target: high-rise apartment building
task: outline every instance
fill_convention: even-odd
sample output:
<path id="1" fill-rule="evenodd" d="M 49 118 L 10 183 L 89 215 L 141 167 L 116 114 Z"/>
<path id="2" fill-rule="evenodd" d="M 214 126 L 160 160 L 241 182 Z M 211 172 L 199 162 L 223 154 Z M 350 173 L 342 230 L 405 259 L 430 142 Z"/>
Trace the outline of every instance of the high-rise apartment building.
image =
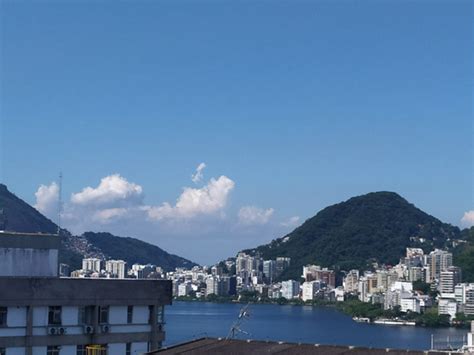
<path id="1" fill-rule="evenodd" d="M 82 260 L 82 270 L 88 272 L 100 272 L 101 270 L 101 260 L 97 258 L 86 258 Z"/>
<path id="2" fill-rule="evenodd" d="M 436 249 L 430 253 L 427 258 L 427 263 L 429 267 L 429 277 L 427 280 L 428 282 L 432 282 L 440 279 L 441 272 L 447 270 L 451 266 L 453 261 L 452 254 L 446 251 Z"/>
<path id="3" fill-rule="evenodd" d="M 296 298 L 299 296 L 300 288 L 300 283 L 296 281 L 292 280 L 288 280 L 282 282 L 281 292 L 283 297 L 289 300 Z"/>
<path id="4" fill-rule="evenodd" d="M 440 293 L 454 293 L 455 286 L 461 282 L 462 277 L 460 268 L 455 266 L 450 266 L 445 270 L 440 272 L 439 289 Z"/>
<path id="5" fill-rule="evenodd" d="M 343 283 L 344 291 L 350 293 L 354 293 L 358 292 L 359 274 L 359 270 L 352 270 L 350 271 L 349 271 L 345 277 L 344 276 Z"/>
<path id="6" fill-rule="evenodd" d="M 122 260 L 110 260 L 106 261 L 106 270 L 113 278 L 117 278 L 121 279 L 125 278 L 126 272 L 126 262 Z"/>

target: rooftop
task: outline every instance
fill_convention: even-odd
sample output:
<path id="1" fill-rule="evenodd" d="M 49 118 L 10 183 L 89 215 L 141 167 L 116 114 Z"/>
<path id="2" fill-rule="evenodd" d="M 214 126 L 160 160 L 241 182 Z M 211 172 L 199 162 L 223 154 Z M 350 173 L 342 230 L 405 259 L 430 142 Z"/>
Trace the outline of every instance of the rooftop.
<path id="1" fill-rule="evenodd" d="M 329 345 L 311 344 L 292 343 L 269 341 L 247 340 L 231 340 L 220 338 L 201 338 L 195 340 L 173 346 L 163 348 L 159 350 L 148 353 L 149 354 L 191 354 L 195 355 L 204 354 L 282 354 L 288 354 L 303 355 L 307 354 L 322 355 L 340 355 L 344 354 L 365 355 L 385 355 L 389 354 L 396 355 L 425 355 L 446 354 L 442 352 L 393 349 L 382 349 L 358 347 Z"/>

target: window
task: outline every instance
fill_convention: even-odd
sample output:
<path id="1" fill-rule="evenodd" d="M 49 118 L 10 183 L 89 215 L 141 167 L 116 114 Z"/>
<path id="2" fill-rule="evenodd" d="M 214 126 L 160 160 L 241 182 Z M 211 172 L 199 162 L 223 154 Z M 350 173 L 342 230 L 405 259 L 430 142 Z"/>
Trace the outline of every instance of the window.
<path id="1" fill-rule="evenodd" d="M 47 349 L 47 355 L 59 355 L 60 353 L 60 347 L 58 346 L 48 346 Z"/>
<path id="2" fill-rule="evenodd" d="M 76 355 L 85 355 L 87 354 L 86 349 L 86 345 L 77 345 Z"/>
<path id="3" fill-rule="evenodd" d="M 86 321 L 86 307 L 80 306 L 78 309 L 78 324 L 87 324 Z M 78 347 L 79 349 L 79 346 Z"/>
<path id="4" fill-rule="evenodd" d="M 6 327 L 7 325 L 7 315 L 8 311 L 7 307 L 0 307 L 0 327 Z M 2 354 L 0 351 L 0 355 Z"/>
<path id="5" fill-rule="evenodd" d="M 62 324 L 61 319 L 61 313 L 62 307 L 60 306 L 51 306 L 49 307 L 48 318 L 48 324 L 51 325 L 60 325 Z"/>
<path id="6" fill-rule="evenodd" d="M 131 355 L 131 343 L 126 343 L 126 355 Z"/>
<path id="7" fill-rule="evenodd" d="M 0 355 L 6 355 L 6 349 L 2 347 L 0 347 Z"/>
<path id="8" fill-rule="evenodd" d="M 109 311 L 109 307 L 107 306 L 99 306 L 98 309 L 99 315 L 99 324 L 107 324 L 108 322 Z"/>
<path id="9" fill-rule="evenodd" d="M 93 320 L 94 306 L 81 306 L 83 307 L 79 307 L 78 318 L 78 324 L 87 325 L 93 324 Z"/>
<path id="10" fill-rule="evenodd" d="M 129 324 L 133 323 L 133 306 L 128 306 L 127 309 L 127 323 Z"/>

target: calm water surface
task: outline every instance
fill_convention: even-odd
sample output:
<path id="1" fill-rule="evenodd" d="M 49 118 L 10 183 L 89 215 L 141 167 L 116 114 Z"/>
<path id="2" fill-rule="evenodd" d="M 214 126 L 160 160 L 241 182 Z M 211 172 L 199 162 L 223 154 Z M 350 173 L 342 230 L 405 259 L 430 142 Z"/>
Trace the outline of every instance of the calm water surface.
<path id="1" fill-rule="evenodd" d="M 430 348 L 431 333 L 441 337 L 461 337 L 466 334 L 465 330 L 449 328 L 436 329 L 406 326 L 392 326 L 368 324 L 354 322 L 352 318 L 331 308 L 303 306 L 250 305 L 250 317 L 244 323 L 242 327 L 249 335 L 240 334 L 239 338 L 264 340 L 362 346 L 370 347 L 412 349 L 426 350 Z M 216 337 L 226 337 L 243 304 L 224 304 L 193 302 L 175 302 L 166 308 L 166 339 L 165 346 L 205 336 Z"/>

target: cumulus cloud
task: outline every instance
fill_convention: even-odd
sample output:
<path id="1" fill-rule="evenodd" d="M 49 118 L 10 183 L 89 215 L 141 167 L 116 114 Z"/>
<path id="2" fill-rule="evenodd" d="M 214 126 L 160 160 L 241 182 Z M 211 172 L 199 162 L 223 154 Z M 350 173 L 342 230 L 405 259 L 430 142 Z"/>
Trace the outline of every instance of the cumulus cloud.
<path id="1" fill-rule="evenodd" d="M 201 188 L 194 188 L 186 187 L 178 198 L 174 206 L 167 202 L 164 203 L 160 206 L 149 206 L 146 208 L 150 219 L 154 220 L 173 219 L 186 219 L 194 217 L 198 215 L 209 215 L 218 213 L 226 206 L 229 196 L 235 185 L 234 181 L 225 176 L 220 176 L 217 180 L 212 178 L 207 185 Z"/>
<path id="2" fill-rule="evenodd" d="M 202 163 L 200 163 L 196 169 L 194 174 L 192 174 L 191 178 L 194 183 L 198 183 L 202 181 L 203 177 L 203 171 L 206 167 L 206 165 L 203 161 Z"/>
<path id="3" fill-rule="evenodd" d="M 103 224 L 109 223 L 113 220 L 122 217 L 127 214 L 129 210 L 125 208 L 107 208 L 109 209 L 104 209 L 96 211 L 92 216 L 92 220 L 99 222 Z"/>
<path id="4" fill-rule="evenodd" d="M 474 226 L 474 210 L 470 210 L 470 211 L 465 212 L 461 220 L 462 224 L 468 227 Z"/>
<path id="5" fill-rule="evenodd" d="M 140 229 L 153 230 L 158 229 L 168 231 L 172 226 L 174 230 L 189 230 L 198 226 L 202 232 L 204 227 L 215 228 L 221 228 L 226 223 L 224 216 L 229 203 L 230 195 L 235 186 L 235 182 L 228 177 L 223 175 L 217 178 L 211 178 L 203 187 L 185 187 L 174 202 L 168 202 L 148 205 L 144 203 L 144 194 L 141 186 L 130 181 L 118 174 L 102 177 L 99 184 L 86 187 L 77 192 L 72 193 L 69 200 L 64 203 L 62 214 L 62 220 L 65 227 L 75 233 L 81 233 L 88 230 L 103 230 L 103 226 L 107 224 L 107 230 L 120 232 L 138 227 Z M 57 212 L 57 204 L 59 187 L 53 182 L 50 186 L 41 185 L 36 194 L 36 208 L 47 215 L 54 217 Z M 197 172 L 203 172 L 198 166 Z M 177 228 L 181 225 L 175 223 L 181 223 L 183 228 Z"/>
<path id="6" fill-rule="evenodd" d="M 57 212 L 58 208 L 59 192 L 59 187 L 57 183 L 53 182 L 49 185 L 41 185 L 38 189 L 35 194 L 36 199 L 36 203 L 34 206 L 38 211 L 50 218 L 53 218 Z"/>
<path id="7" fill-rule="evenodd" d="M 94 205 L 99 206 L 103 206 L 107 205 L 114 206 L 118 204 L 122 205 L 135 205 L 141 203 L 143 198 L 142 187 L 134 183 L 129 182 L 124 178 L 118 174 L 115 174 L 102 178 L 100 183 L 96 188 L 88 187 L 84 188 L 81 192 L 73 193 L 71 197 L 71 202 L 74 204 L 86 206 Z"/>
<path id="8" fill-rule="evenodd" d="M 255 206 L 245 206 L 239 209 L 238 215 L 239 223 L 245 225 L 262 225 L 267 224 L 274 212 L 273 208 L 266 209 L 262 209 Z"/>
<path id="9" fill-rule="evenodd" d="M 299 224 L 300 218 L 299 216 L 293 216 L 287 220 L 280 223 L 282 226 L 287 227 L 295 227 Z"/>

